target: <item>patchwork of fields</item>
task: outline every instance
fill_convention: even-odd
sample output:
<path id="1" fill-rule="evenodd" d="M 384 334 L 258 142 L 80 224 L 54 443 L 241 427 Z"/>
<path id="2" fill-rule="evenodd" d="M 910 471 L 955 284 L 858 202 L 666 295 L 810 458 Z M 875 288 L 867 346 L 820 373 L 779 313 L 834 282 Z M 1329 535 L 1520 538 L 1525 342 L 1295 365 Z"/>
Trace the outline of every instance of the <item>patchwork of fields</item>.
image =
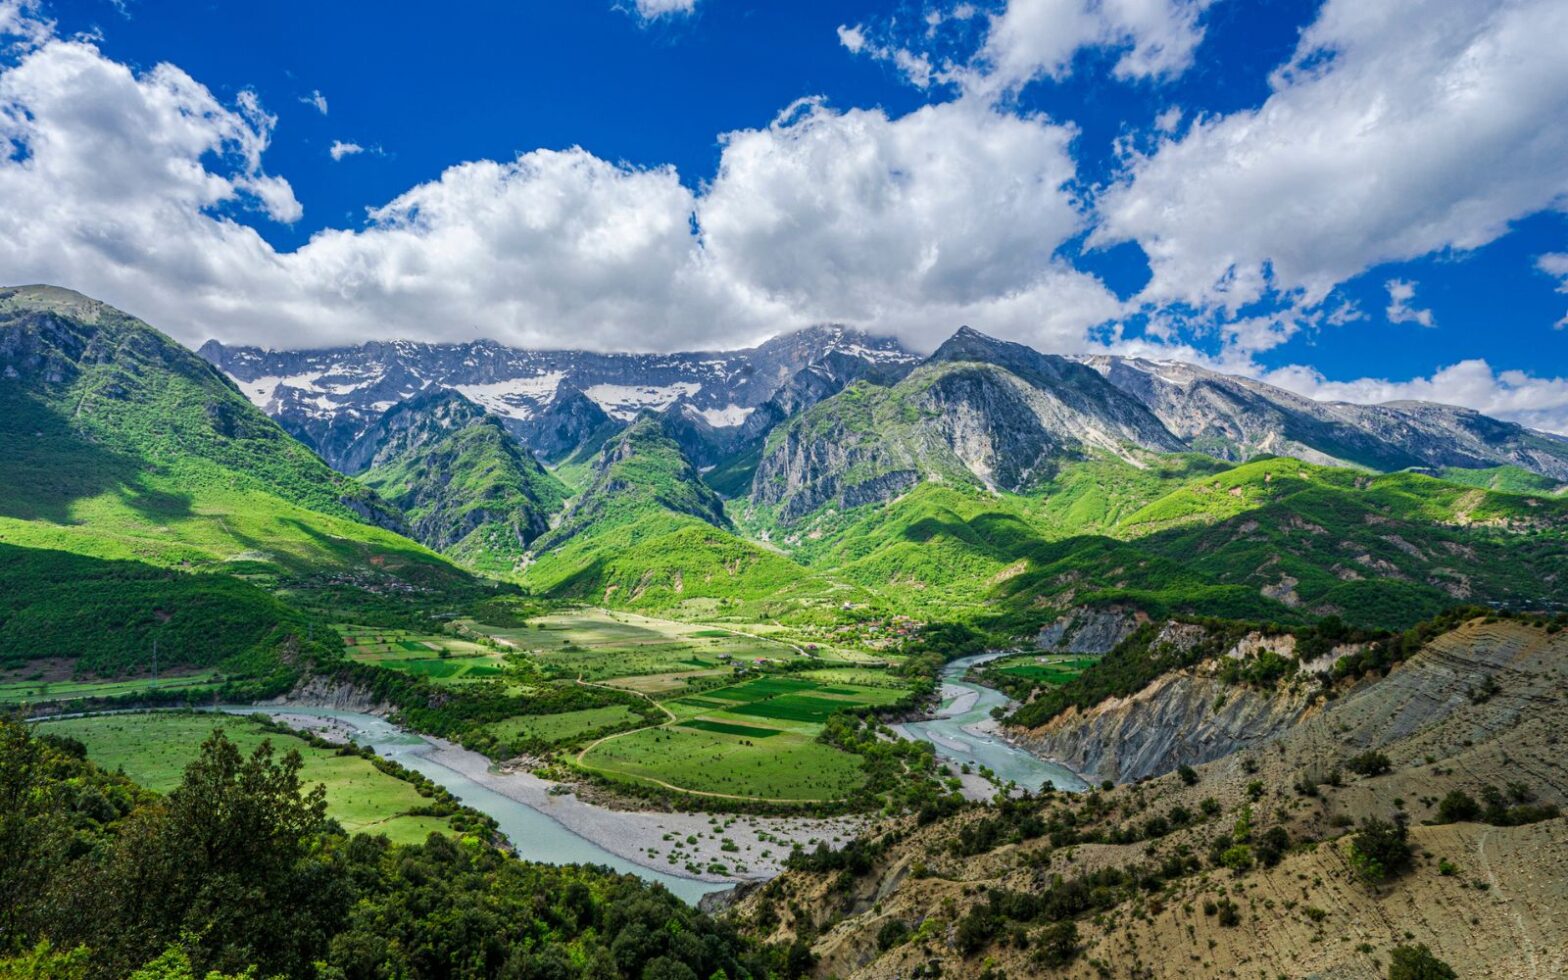
<path id="1" fill-rule="evenodd" d="M 985 665 L 988 671 L 1035 682 L 1057 685 L 1066 683 L 1097 662 L 1098 658 L 1092 657 L 1064 655 L 1026 655 L 1000 659 Z"/>
<path id="2" fill-rule="evenodd" d="M 438 683 L 499 679 L 504 675 L 504 654 L 466 639 L 438 634 L 418 634 L 401 630 L 342 625 L 337 628 L 343 636 L 347 655 L 354 660 L 424 677 Z"/>
<path id="3" fill-rule="evenodd" d="M 218 727 L 246 754 L 268 739 L 279 754 L 297 750 L 304 761 L 300 779 L 308 787 L 318 784 L 325 786 L 329 814 L 351 833 L 383 834 L 397 843 L 422 843 L 429 834 L 454 832 L 447 818 L 411 814 L 431 804 L 412 784 L 382 772 L 365 759 L 319 748 L 299 738 L 269 732 L 252 719 L 228 715 L 160 712 L 139 714 L 103 715 L 38 723 L 38 732 L 73 737 L 87 746 L 89 758 L 108 770 L 120 769 L 134 781 L 157 792 L 167 792 L 179 784 L 185 767 L 197 757 L 200 745 Z"/>
<path id="4" fill-rule="evenodd" d="M 173 676 L 165 675 L 155 679 L 150 676 L 116 680 L 75 680 L 70 678 L 53 680 L 37 672 L 25 674 L 19 671 L 8 677 L 0 678 L 0 704 L 22 704 L 48 702 L 66 704 L 73 701 L 157 692 L 176 691 L 187 694 L 199 694 L 216 690 L 222 682 L 214 670 L 201 670 Z"/>
<path id="5" fill-rule="evenodd" d="M 622 612 L 576 609 L 531 618 L 525 625 L 498 627 L 462 619 L 455 624 L 462 637 L 342 625 L 347 655 L 358 662 L 420 676 L 441 685 L 502 680 L 512 694 L 526 698 L 553 685 L 605 689 L 642 699 L 544 714 L 517 715 L 483 726 L 498 746 L 516 751 L 552 751 L 599 776 L 702 795 L 748 800 L 812 803 L 843 799 L 865 783 L 859 758 L 816 740 L 833 713 L 895 703 L 907 693 L 905 683 L 861 652 L 793 645 L 771 625 L 746 628 L 668 621 Z"/>
<path id="6" fill-rule="evenodd" d="M 865 671 L 823 669 L 804 675 L 768 675 L 660 702 L 675 717 L 665 725 L 601 739 L 579 754 L 578 765 L 599 773 L 696 793 L 779 802 L 823 802 L 841 799 L 857 790 L 865 780 L 858 757 L 816 741 L 824 723 L 836 712 L 893 703 L 903 697 L 904 689 L 889 686 L 873 687 L 850 683 L 848 677 L 863 676 Z M 833 679 L 839 673 L 850 675 L 843 680 Z M 879 680 L 893 680 L 883 673 Z"/>

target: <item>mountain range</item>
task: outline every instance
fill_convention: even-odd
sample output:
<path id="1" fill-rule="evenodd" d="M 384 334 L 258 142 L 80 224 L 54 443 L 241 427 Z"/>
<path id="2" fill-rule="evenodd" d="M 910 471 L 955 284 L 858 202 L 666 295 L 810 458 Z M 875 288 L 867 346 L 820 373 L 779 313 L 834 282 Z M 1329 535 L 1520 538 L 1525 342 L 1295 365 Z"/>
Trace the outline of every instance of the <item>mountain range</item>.
<path id="1" fill-rule="evenodd" d="M 388 343 L 313 352 L 268 352 L 206 344 L 198 357 L 134 318 L 64 289 L 23 286 L 1 297 L 0 372 L 14 451 L 4 462 L 10 487 L 0 538 L 13 543 L 213 572 L 255 571 L 269 587 L 328 580 L 373 593 L 414 572 L 459 585 L 474 571 L 541 592 L 651 609 L 730 601 L 776 618 L 834 601 L 933 618 L 979 617 L 1004 630 L 1035 630 L 1051 611 L 1086 602 L 1131 601 L 1155 610 L 1286 619 L 1333 614 L 1384 626 L 1414 619 L 1454 601 L 1558 603 L 1568 592 L 1560 578 L 1568 440 L 1461 409 L 1415 403 L 1363 406 L 1316 402 L 1254 381 L 1182 364 L 1046 354 L 963 327 L 928 357 L 841 327 L 814 328 L 731 353 L 648 355 L 513 350 L 487 341 L 453 346 Z"/>

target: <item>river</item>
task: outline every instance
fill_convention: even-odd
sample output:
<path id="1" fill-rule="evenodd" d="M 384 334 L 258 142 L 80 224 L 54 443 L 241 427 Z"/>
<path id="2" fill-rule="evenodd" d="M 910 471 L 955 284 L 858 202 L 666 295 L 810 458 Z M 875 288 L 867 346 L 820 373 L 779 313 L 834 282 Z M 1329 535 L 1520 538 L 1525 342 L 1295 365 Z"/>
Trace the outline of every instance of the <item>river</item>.
<path id="1" fill-rule="evenodd" d="M 241 714 L 262 713 L 332 719 L 352 728 L 352 740 L 357 744 L 374 748 L 377 754 L 397 762 L 443 786 L 464 804 L 493 818 L 521 859 L 550 864 L 596 864 L 661 884 L 680 899 L 694 905 L 705 895 L 731 887 L 728 883 L 714 883 L 662 872 L 636 863 L 608 851 L 532 807 L 487 788 L 454 769 L 427 758 L 436 747 L 421 736 L 401 729 L 383 718 L 368 713 L 305 707 L 224 706 L 220 710 Z"/>
<path id="2" fill-rule="evenodd" d="M 962 680 L 972 666 L 1006 655 L 1002 653 L 989 653 L 954 660 L 944 667 L 941 676 L 941 705 L 932 719 L 897 726 L 906 737 L 928 741 L 935 747 L 938 756 L 960 766 L 968 762 L 976 771 L 981 766 L 988 767 L 1002 783 L 1012 781 L 1022 788 L 1037 791 L 1048 783 L 1060 789 L 1075 791 L 1087 790 L 1087 784 L 1070 770 L 1058 764 L 1046 761 L 1008 743 L 997 735 L 991 713 L 993 707 L 1009 705 L 1009 699 L 997 690 Z"/>

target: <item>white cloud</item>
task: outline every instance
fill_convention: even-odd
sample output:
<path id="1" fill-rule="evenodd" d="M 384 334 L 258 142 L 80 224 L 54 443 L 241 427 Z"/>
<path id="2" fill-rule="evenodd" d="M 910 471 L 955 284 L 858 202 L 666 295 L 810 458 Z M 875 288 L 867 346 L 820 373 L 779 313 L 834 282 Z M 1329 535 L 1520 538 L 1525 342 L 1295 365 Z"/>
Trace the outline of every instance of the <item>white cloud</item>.
<path id="1" fill-rule="evenodd" d="M 9 281 L 52 281 L 101 297 L 194 344 L 208 337 L 294 347 L 391 337 L 431 340 L 482 335 L 517 344 L 632 349 L 731 346 L 812 322 L 836 319 L 935 343 L 961 322 L 1054 348 L 1082 349 L 1086 328 L 1116 315 L 1122 307 L 1096 279 L 1065 266 L 1052 253 L 1086 223 L 1068 188 L 1075 176 L 1068 128 L 962 101 L 892 118 L 876 110 L 841 112 L 807 101 L 766 128 L 724 135 L 720 172 L 700 193 L 684 185 L 672 167 L 646 169 L 606 162 L 580 149 L 526 152 L 511 160 L 466 162 L 370 211 L 363 228 L 322 230 L 295 251 L 278 251 L 238 217 L 245 211 L 293 222 L 302 212 L 289 184 L 261 167 L 275 121 L 249 92 L 227 107 L 182 71 L 166 64 L 138 75 L 85 42 L 55 39 L 0 73 L 0 267 Z"/>
<path id="2" fill-rule="evenodd" d="M 1412 306 L 1416 291 L 1416 283 L 1407 280 L 1391 279 L 1384 284 L 1389 296 L 1389 303 L 1385 311 L 1388 321 L 1393 324 L 1414 323 L 1427 328 L 1433 328 L 1435 324 L 1432 312 L 1428 309 L 1419 309 Z"/>
<path id="3" fill-rule="evenodd" d="M 638 15 L 645 20 L 650 20 L 661 17 L 668 16 L 690 14 L 695 11 L 697 0 L 635 0 L 635 9 Z"/>
<path id="4" fill-rule="evenodd" d="M 313 90 L 310 95 L 301 97 L 300 101 L 305 104 L 313 106 L 324 116 L 328 115 L 329 111 L 328 103 L 324 95 L 318 90 Z"/>
<path id="5" fill-rule="evenodd" d="M 1122 53 L 1113 70 L 1118 79 L 1173 78 L 1190 66 L 1203 34 L 1200 16 L 1214 0 L 1006 0 L 998 11 L 981 18 L 979 8 L 969 1 L 930 9 L 916 23 L 904 24 L 897 17 L 877 26 L 839 27 L 839 39 L 849 51 L 894 63 L 915 85 L 924 88 L 935 82 L 953 84 L 968 93 L 988 100 L 999 99 L 1038 78 L 1062 78 L 1070 73 L 1074 56 L 1084 48 L 1108 48 Z M 983 24 L 979 31 L 970 30 L 971 20 Z"/>
<path id="6" fill-rule="evenodd" d="M 339 161 L 348 156 L 364 153 L 366 149 L 358 143 L 336 140 L 331 145 L 328 152 L 333 161 Z"/>
<path id="7" fill-rule="evenodd" d="M 1512 420 L 1531 427 L 1568 435 L 1568 378 L 1540 378 L 1521 371 L 1496 370 L 1484 359 L 1470 359 L 1443 368 L 1429 377 L 1403 381 L 1367 378 L 1341 382 L 1330 381 L 1314 369 L 1298 365 L 1262 373 L 1261 379 L 1313 398 L 1371 404 L 1400 400 L 1420 400 L 1468 407 L 1494 417 Z"/>
<path id="8" fill-rule="evenodd" d="M 9 43 L 1 47 L 17 46 L 25 48 L 41 44 L 54 34 L 54 22 L 41 16 L 39 0 L 0 0 L 0 40 L 11 39 Z"/>
<path id="9" fill-rule="evenodd" d="M 1236 307 L 1278 288 L 1317 303 L 1336 285 L 1381 262 L 1413 259 L 1439 250 L 1470 250 L 1495 239 L 1516 218 L 1563 203 L 1568 192 L 1568 58 L 1563 57 L 1562 38 L 1568 37 L 1568 5 L 1556 0 L 1413 0 L 1403 4 L 1328 0 L 1288 64 L 1272 77 L 1273 92 L 1262 107 L 1219 118 L 1199 118 L 1180 139 L 1163 139 L 1151 154 L 1131 158 L 1128 177 L 1102 195 L 1096 243 L 1136 239 L 1149 256 L 1155 274 L 1143 297 L 1151 302 L 1184 301 Z"/>
<path id="10" fill-rule="evenodd" d="M 1184 111 L 1181 106 L 1173 105 L 1158 114 L 1155 120 L 1155 127 L 1159 132 L 1169 134 L 1174 133 L 1179 127 L 1184 115 Z"/>
<path id="11" fill-rule="evenodd" d="M 1039 77 L 1063 78 L 1070 70 L 1075 53 L 1086 46 L 1125 49 L 1114 70 L 1119 78 L 1169 77 L 1181 73 L 1192 63 L 1193 55 L 1204 34 L 1198 20 L 1212 0 L 1009 0 L 1004 10 L 993 18 L 978 59 L 988 84 L 1011 89 Z"/>
<path id="12" fill-rule="evenodd" d="M 700 200 L 698 214 L 707 256 L 729 277 L 812 320 L 838 320 L 893 326 L 932 342 L 972 312 L 975 325 L 1058 344 L 1081 345 L 1083 329 L 1118 312 L 1119 306 L 1098 282 L 1053 259 L 1054 251 L 1086 224 L 1067 186 L 1076 173 L 1068 147 L 1076 132 L 1042 118 L 1000 113 L 968 100 L 927 106 L 894 120 L 879 110 L 834 111 L 811 99 L 786 110 L 768 128 L 727 134 L 717 177 Z"/>
<path id="13" fill-rule="evenodd" d="M 1568 253 L 1546 253 L 1537 258 L 1536 266 L 1542 272 L 1559 280 L 1558 292 L 1568 293 Z M 1568 313 L 1554 325 L 1560 330 L 1568 328 Z"/>
<path id="14" fill-rule="evenodd" d="M 865 54 L 875 60 L 890 62 L 909 82 L 922 89 L 929 88 L 935 75 L 935 70 L 928 56 L 914 52 L 908 48 L 876 43 L 869 39 L 863 25 L 850 26 L 840 25 L 837 32 L 841 45 L 853 54 Z"/>

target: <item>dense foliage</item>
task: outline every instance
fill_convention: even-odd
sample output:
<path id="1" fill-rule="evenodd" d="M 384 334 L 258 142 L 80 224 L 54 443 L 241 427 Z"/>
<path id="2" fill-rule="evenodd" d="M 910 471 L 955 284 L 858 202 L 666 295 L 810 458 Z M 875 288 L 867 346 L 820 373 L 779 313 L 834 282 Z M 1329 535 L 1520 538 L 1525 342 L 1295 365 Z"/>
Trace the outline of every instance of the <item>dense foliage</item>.
<path id="1" fill-rule="evenodd" d="M 345 837 L 326 817 L 321 796 L 300 786 L 298 757 L 275 758 L 267 747 L 246 758 L 220 735 L 210 739 L 178 788 L 161 800 L 81 759 L 78 746 L 30 735 L 21 725 L 0 723 L 0 894 L 0 959 L 0 973 L 42 963 L 74 971 L 63 976 L 121 978 L 158 962 L 148 977 L 254 970 L 261 976 L 382 977 L 580 977 L 697 980 L 788 975 L 785 954 L 754 948 L 656 886 L 591 868 L 524 864 L 484 844 L 433 836 L 422 846 L 394 846 L 370 836 Z"/>

